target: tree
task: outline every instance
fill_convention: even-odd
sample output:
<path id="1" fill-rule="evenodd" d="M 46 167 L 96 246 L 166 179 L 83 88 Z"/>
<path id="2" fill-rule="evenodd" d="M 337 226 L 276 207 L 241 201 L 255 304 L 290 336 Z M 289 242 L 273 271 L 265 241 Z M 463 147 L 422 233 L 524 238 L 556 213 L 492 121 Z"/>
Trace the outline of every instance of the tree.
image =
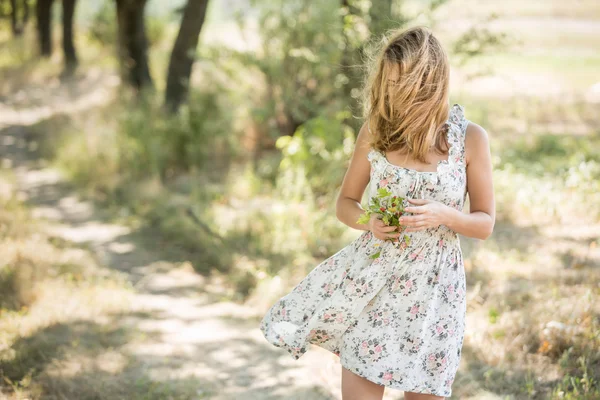
<path id="1" fill-rule="evenodd" d="M 121 68 L 121 75 L 123 79 L 134 87 L 140 89 L 153 86 L 147 55 L 148 43 L 145 26 L 145 7 L 148 0 L 116 0 L 117 16 L 119 57 Z"/>
<path id="2" fill-rule="evenodd" d="M 347 103 L 347 99 L 340 98 L 342 80 L 339 67 L 341 63 L 342 21 L 339 2 L 317 2 L 309 0 L 292 1 L 280 0 L 255 0 L 250 3 L 258 8 L 258 36 L 260 40 L 260 49 L 250 51 L 238 51 L 219 48 L 219 52 L 237 60 L 246 68 L 251 67 L 261 75 L 257 78 L 264 81 L 264 87 L 257 86 L 256 96 L 261 96 L 255 102 L 251 112 L 268 127 L 260 141 L 264 140 L 265 146 L 274 146 L 274 142 L 279 136 L 293 135 L 297 128 L 305 122 L 317 116 L 338 111 L 340 102 Z M 243 15 L 245 11 L 241 10 L 235 14 L 241 30 L 246 29 L 247 18 Z"/>
<path id="3" fill-rule="evenodd" d="M 38 39 L 41 55 L 44 57 L 49 57 L 52 52 L 52 39 L 51 30 L 52 10 L 53 0 L 38 0 L 36 6 L 36 11 L 38 35 Z"/>
<path id="4" fill-rule="evenodd" d="M 199 37 L 205 18 L 208 4 L 208 0 L 188 0 L 184 9 L 181 23 L 178 35 L 174 44 L 170 59 L 167 78 L 167 84 L 165 96 L 165 103 L 170 111 L 175 112 L 187 97 L 189 90 L 189 82 L 195 57 L 195 51 L 198 43 Z"/>
<path id="5" fill-rule="evenodd" d="M 63 48 L 66 67 L 65 72 L 70 75 L 75 69 L 78 63 L 78 61 L 74 44 L 73 33 L 73 24 L 76 2 L 76 0 L 63 0 Z"/>
<path id="6" fill-rule="evenodd" d="M 16 36 L 20 34 L 18 24 L 18 14 L 17 1 L 15 0 L 10 0 L 11 10 L 11 26 L 13 35 Z"/>
<path id="7" fill-rule="evenodd" d="M 11 12 L 10 16 L 11 20 L 11 26 L 12 32 L 14 36 L 20 36 L 23 32 L 28 21 L 29 15 L 29 5 L 28 0 L 10 0 L 10 4 Z M 21 12 L 19 11 L 21 8 Z"/>

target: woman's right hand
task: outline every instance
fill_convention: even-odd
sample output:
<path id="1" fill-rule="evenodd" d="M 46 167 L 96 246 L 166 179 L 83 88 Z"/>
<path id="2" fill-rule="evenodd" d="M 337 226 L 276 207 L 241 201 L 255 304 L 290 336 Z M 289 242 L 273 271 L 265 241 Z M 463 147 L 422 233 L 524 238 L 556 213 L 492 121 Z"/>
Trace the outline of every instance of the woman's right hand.
<path id="1" fill-rule="evenodd" d="M 368 226 L 370 230 L 377 239 L 383 240 L 387 240 L 391 239 L 396 240 L 401 234 L 401 232 L 397 232 L 399 228 L 395 226 L 391 226 L 387 225 L 380 219 L 378 214 L 372 214 L 370 218 Z"/>

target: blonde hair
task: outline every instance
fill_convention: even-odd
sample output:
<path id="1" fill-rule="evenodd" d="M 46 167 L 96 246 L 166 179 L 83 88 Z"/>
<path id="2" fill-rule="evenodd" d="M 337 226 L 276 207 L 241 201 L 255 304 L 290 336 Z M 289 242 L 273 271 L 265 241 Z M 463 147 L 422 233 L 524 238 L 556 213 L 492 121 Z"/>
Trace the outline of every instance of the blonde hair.
<path id="1" fill-rule="evenodd" d="M 368 62 L 364 64 L 366 69 L 362 93 L 363 116 L 373 134 L 370 139 L 370 146 L 382 152 L 400 149 L 407 150 L 412 157 L 422 162 L 426 162 L 426 157 L 433 146 L 440 153 L 444 155 L 449 146 L 446 135 L 448 127 L 445 123 L 448 119 L 449 107 L 448 95 L 449 89 L 449 64 L 447 56 L 441 44 L 433 34 L 425 27 L 418 26 L 402 30 L 392 30 L 367 49 Z M 398 73 L 398 80 L 394 83 L 389 82 L 395 69 Z"/>

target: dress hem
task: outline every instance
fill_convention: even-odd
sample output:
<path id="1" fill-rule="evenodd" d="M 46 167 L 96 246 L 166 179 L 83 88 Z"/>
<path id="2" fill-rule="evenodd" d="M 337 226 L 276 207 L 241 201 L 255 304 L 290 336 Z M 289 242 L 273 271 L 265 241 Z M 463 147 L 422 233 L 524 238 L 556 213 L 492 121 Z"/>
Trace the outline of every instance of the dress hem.
<path id="1" fill-rule="evenodd" d="M 339 359 L 342 366 L 353 373 L 379 385 L 406 392 L 439 396 L 446 398 L 451 396 L 452 391 L 444 393 L 425 391 L 421 391 L 419 392 L 409 388 L 405 385 L 398 385 L 386 383 L 383 379 L 375 376 L 369 376 L 352 367 L 344 365 L 344 364 L 341 360 L 340 354 L 332 349 L 323 345 L 326 343 L 310 342 L 311 341 L 305 342 L 300 348 L 294 348 L 287 343 L 273 340 L 267 340 L 273 345 L 284 350 L 295 360 L 297 360 L 305 354 L 310 348 L 310 344 L 326 350 L 332 354 L 336 355 Z M 264 336 L 268 339 L 268 334 Z"/>
<path id="2" fill-rule="evenodd" d="M 344 365 L 341 359 L 340 355 L 328 348 L 315 343 L 309 343 L 315 346 L 322 348 L 337 356 L 340 360 L 340 365 L 350 371 L 359 376 L 379 385 L 406 392 L 421 394 L 427 394 L 436 396 L 447 397 L 451 396 L 452 391 L 445 393 L 429 392 L 425 391 L 417 392 L 413 390 L 408 389 L 407 385 L 395 385 L 387 384 L 381 379 L 377 377 L 373 376 L 368 376 L 365 374 L 352 367 Z"/>

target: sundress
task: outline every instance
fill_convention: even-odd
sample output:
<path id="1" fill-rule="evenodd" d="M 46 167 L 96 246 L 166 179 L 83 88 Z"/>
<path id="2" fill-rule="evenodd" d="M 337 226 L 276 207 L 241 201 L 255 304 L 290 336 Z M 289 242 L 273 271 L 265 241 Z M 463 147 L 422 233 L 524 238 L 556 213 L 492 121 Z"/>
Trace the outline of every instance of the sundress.
<path id="1" fill-rule="evenodd" d="M 285 349 L 296 360 L 305 353 L 309 344 L 320 346 L 338 356 L 343 367 L 373 382 L 399 390 L 448 397 L 452 392 L 452 385 L 460 361 L 466 323 L 466 283 L 462 251 L 458 234 L 444 225 L 404 234 L 411 239 L 395 242 L 378 239 L 367 230 L 346 246 L 319 264 L 288 293 L 271 306 L 260 323 L 260 329 L 269 343 Z M 379 188 L 385 188 L 400 197 L 432 199 L 459 210 L 463 209 L 466 198 L 465 134 L 468 123 L 462 105 L 454 104 L 450 109 L 447 134 L 450 147 L 447 160 L 438 161 L 436 172 L 420 171 L 391 164 L 381 152 L 371 148 L 367 156 L 371 166 L 367 197 L 375 196 Z M 379 251 L 379 258 L 370 257 Z M 404 206 L 411 205 L 404 199 Z"/>

